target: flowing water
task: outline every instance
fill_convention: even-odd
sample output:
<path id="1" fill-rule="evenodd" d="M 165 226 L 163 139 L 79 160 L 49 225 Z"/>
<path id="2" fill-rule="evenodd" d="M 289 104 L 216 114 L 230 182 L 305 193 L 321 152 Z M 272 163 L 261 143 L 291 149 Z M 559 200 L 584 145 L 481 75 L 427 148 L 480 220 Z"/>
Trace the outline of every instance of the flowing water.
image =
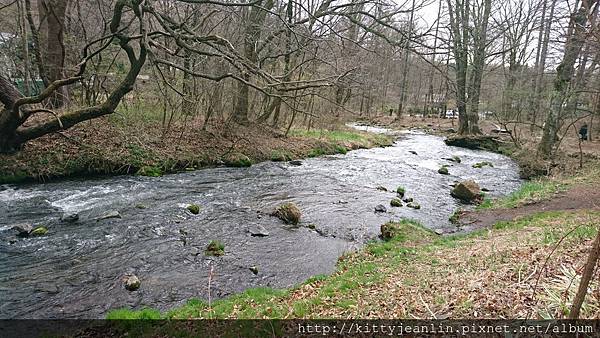
<path id="1" fill-rule="evenodd" d="M 184 303 L 188 298 L 208 298 L 208 277 L 212 268 L 211 296 L 215 299 L 258 286 L 281 288 L 292 286 L 316 274 L 331 273 L 339 256 L 377 238 L 380 225 L 386 221 L 407 218 L 419 220 L 427 227 L 450 232 L 456 230 L 447 219 L 460 204 L 449 195 L 452 182 L 473 178 L 493 196 L 501 196 L 515 190 L 520 184 L 515 163 L 502 155 L 446 146 L 440 137 L 417 133 L 408 133 L 401 136 L 392 147 L 353 151 L 346 154 L 304 160 L 300 167 L 285 163 L 266 162 L 247 168 L 214 168 L 153 178 L 125 176 L 90 180 L 72 180 L 43 184 L 0 186 L 0 318 L 102 318 L 109 309 L 152 307 L 164 310 Z M 288 226 L 268 214 L 277 206 L 285 202 L 295 202 L 304 213 L 298 227 Z M 395 188 L 400 185 L 422 206 L 420 210 L 389 207 Z M 50 230 L 45 237 L 17 238 L 11 226 L 21 223 L 46 226 Z M 212 239 L 224 242 L 226 254 L 221 257 L 206 257 L 203 251 Z M 131 292 L 124 290 L 122 279 L 126 273 L 135 273 L 143 283 L 139 291 Z M 64 214 L 79 213 L 79 221 L 72 223 L 59 220 Z M 199 215 L 193 215 L 184 208 L 192 202 L 202 206 Z M 122 218 L 98 220 L 99 215 L 118 210 Z M 472 164 L 483 161 L 492 161 L 494 168 L 473 169 Z M 255 237 L 249 232 L 259 226 L 270 233 L 265 237 Z M 442 164 L 449 164 L 450 175 L 446 176 L 436 173 Z M 388 213 L 375 213 L 374 208 L 379 204 L 386 205 Z M 443 159 L 455 155 L 461 157 L 462 163 L 453 163 Z M 386 186 L 391 192 L 377 190 L 376 186 Z M 252 266 L 258 267 L 258 275 L 249 270 Z M 370 127 L 369 131 L 380 132 L 386 131 Z"/>

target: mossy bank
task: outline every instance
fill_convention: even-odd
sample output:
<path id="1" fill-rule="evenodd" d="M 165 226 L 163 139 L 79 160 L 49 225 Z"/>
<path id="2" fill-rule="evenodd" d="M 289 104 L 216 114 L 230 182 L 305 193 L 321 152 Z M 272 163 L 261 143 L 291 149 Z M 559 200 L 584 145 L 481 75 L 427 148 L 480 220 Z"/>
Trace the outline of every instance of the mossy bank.
<path id="1" fill-rule="evenodd" d="M 345 129 L 335 130 L 292 130 L 287 138 L 278 130 L 261 126 L 235 126 L 219 131 L 204 131 L 174 130 L 165 136 L 157 125 L 153 128 L 150 124 L 122 125 L 113 123 L 107 119 L 100 119 L 91 123 L 78 126 L 60 134 L 52 135 L 28 143 L 24 149 L 15 154 L 0 154 L 0 184 L 28 181 L 40 181 L 77 176 L 132 174 L 155 177 L 165 174 L 219 165 L 238 167 L 247 167 L 259 162 L 268 160 L 281 161 L 332 154 L 344 154 L 350 150 L 392 145 L 392 137 Z"/>

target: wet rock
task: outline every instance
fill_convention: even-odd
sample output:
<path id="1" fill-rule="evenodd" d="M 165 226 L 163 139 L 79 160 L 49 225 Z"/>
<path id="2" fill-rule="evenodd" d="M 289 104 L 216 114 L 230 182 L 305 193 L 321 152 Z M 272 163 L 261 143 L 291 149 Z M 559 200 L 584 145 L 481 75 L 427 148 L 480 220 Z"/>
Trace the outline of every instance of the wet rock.
<path id="1" fill-rule="evenodd" d="M 421 207 L 418 203 L 414 202 L 409 202 L 406 206 L 410 208 L 416 209 L 418 209 L 416 210 L 421 209 Z"/>
<path id="2" fill-rule="evenodd" d="M 449 175 L 449 172 L 447 167 L 446 166 L 442 166 L 442 167 L 438 169 L 438 173 L 444 175 Z"/>
<path id="3" fill-rule="evenodd" d="M 18 234 L 17 235 L 21 237 L 25 237 L 29 235 L 29 233 L 33 230 L 33 226 L 29 224 L 16 224 L 18 225 L 14 225 L 11 229 L 17 231 Z"/>
<path id="4" fill-rule="evenodd" d="M 212 240 L 208 245 L 205 251 L 205 255 L 208 256 L 222 256 L 226 253 L 224 251 L 225 245 L 221 242 L 216 240 Z"/>
<path id="5" fill-rule="evenodd" d="M 442 229 L 433 229 L 433 232 L 436 234 L 441 236 L 442 235 L 445 233 Z"/>
<path id="6" fill-rule="evenodd" d="M 386 187 L 382 186 L 377 186 L 376 188 L 377 190 L 387 192 L 388 190 Z"/>
<path id="7" fill-rule="evenodd" d="M 406 191 L 404 187 L 400 186 L 398 187 L 397 187 L 396 191 L 399 197 L 403 197 L 405 195 L 405 191 Z"/>
<path id="8" fill-rule="evenodd" d="M 401 207 L 403 206 L 402 202 L 399 198 L 395 198 L 390 201 L 390 205 L 393 207 Z"/>
<path id="9" fill-rule="evenodd" d="M 250 268 L 249 266 L 249 270 L 255 275 L 257 275 L 259 271 L 258 269 L 259 268 L 255 266 L 251 266 Z"/>
<path id="10" fill-rule="evenodd" d="M 445 130 L 445 132 L 450 133 L 456 133 L 456 130 L 453 128 L 449 128 Z"/>
<path id="11" fill-rule="evenodd" d="M 97 218 L 97 220 L 102 220 L 118 218 L 122 218 L 122 217 L 118 211 L 114 210 L 106 213 Z"/>
<path id="12" fill-rule="evenodd" d="M 189 212 L 195 215 L 198 215 L 200 211 L 200 206 L 196 204 L 191 204 L 186 207 L 186 208 Z"/>
<path id="13" fill-rule="evenodd" d="M 494 167 L 492 163 L 488 161 L 482 161 L 484 162 L 479 162 L 475 164 L 472 165 L 473 168 L 482 168 L 486 166 L 492 167 L 492 168 Z"/>
<path id="14" fill-rule="evenodd" d="M 471 203 L 479 201 L 481 198 L 481 190 L 479 186 L 476 182 L 471 180 L 467 180 L 459 183 L 454 188 L 451 193 L 452 196 L 464 202 Z"/>
<path id="15" fill-rule="evenodd" d="M 411 150 L 408 152 L 414 155 L 418 155 L 419 154 L 415 151 Z"/>
<path id="16" fill-rule="evenodd" d="M 300 166 L 304 163 L 302 161 L 298 160 L 294 160 L 287 162 L 291 165 L 296 166 Z"/>
<path id="17" fill-rule="evenodd" d="M 147 209 L 147 206 L 143 204 L 137 204 L 135 207 L 138 209 Z"/>
<path id="18" fill-rule="evenodd" d="M 402 200 L 406 203 L 414 202 L 413 201 L 415 200 L 411 197 L 407 197 Z"/>
<path id="19" fill-rule="evenodd" d="M 69 223 L 73 223 L 79 220 L 79 214 L 75 213 L 66 213 L 61 216 L 61 221 L 64 222 Z"/>
<path id="20" fill-rule="evenodd" d="M 454 146 L 472 149 L 488 150 L 490 151 L 497 152 L 499 147 L 499 142 L 497 138 L 493 136 L 481 135 L 479 136 L 456 136 L 450 137 L 445 140 L 445 143 L 450 146 Z"/>
<path id="21" fill-rule="evenodd" d="M 339 204 L 348 204 L 349 202 L 345 200 L 340 200 L 336 203 Z"/>
<path id="22" fill-rule="evenodd" d="M 39 226 L 32 230 L 29 234 L 31 236 L 42 236 L 48 233 L 48 229 L 47 228 L 43 226 Z"/>
<path id="23" fill-rule="evenodd" d="M 141 285 L 141 282 L 137 276 L 133 275 L 126 275 L 123 279 L 125 289 L 129 291 L 135 291 L 139 289 Z"/>
<path id="24" fill-rule="evenodd" d="M 316 225 L 311 223 L 310 225 L 309 223 L 307 227 L 312 230 L 316 230 Z"/>
<path id="25" fill-rule="evenodd" d="M 18 242 L 17 238 L 10 238 L 8 242 L 9 242 L 10 245 L 12 245 Z"/>
<path id="26" fill-rule="evenodd" d="M 443 158 L 448 161 L 457 163 L 461 163 L 461 161 L 462 161 L 460 157 L 455 155 L 450 158 Z"/>
<path id="27" fill-rule="evenodd" d="M 269 236 L 269 232 L 261 225 L 257 224 L 253 225 L 250 225 L 247 230 L 251 235 L 253 237 L 265 237 Z"/>
<path id="28" fill-rule="evenodd" d="M 295 204 L 290 202 L 279 206 L 273 213 L 272 215 L 276 216 L 282 220 L 287 224 L 291 224 L 296 225 L 298 224 L 301 218 L 301 212 L 299 208 Z"/>
<path id="29" fill-rule="evenodd" d="M 375 212 L 379 212 L 383 213 L 387 212 L 387 208 L 383 205 L 380 204 L 375 207 Z"/>
<path id="30" fill-rule="evenodd" d="M 491 190 L 487 188 L 484 187 L 480 189 L 482 190 L 480 191 L 485 192 L 490 192 Z"/>

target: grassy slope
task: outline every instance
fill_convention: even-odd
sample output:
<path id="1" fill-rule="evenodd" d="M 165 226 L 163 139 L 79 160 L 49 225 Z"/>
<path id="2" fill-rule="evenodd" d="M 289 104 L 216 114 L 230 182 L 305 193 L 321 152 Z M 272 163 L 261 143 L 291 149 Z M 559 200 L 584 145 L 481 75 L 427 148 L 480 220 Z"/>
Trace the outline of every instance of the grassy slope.
<path id="1" fill-rule="evenodd" d="M 244 166 L 266 160 L 280 161 L 331 154 L 346 153 L 348 150 L 392 145 L 392 137 L 349 130 L 314 130 L 310 132 L 293 130 L 291 137 L 285 138 L 280 132 L 267 128 L 255 126 L 244 127 L 232 132 L 213 133 L 200 131 L 186 132 L 173 131 L 171 137 L 163 137 L 158 126 L 152 127 L 149 121 L 139 125 L 121 125 L 113 121 L 99 120 L 87 125 L 82 125 L 68 131 L 65 136 L 53 135 L 32 142 L 22 151 L 14 155 L 0 155 L 0 183 L 14 183 L 29 179 L 43 180 L 80 175 L 113 174 L 139 174 L 147 176 L 155 176 L 185 170 L 191 170 L 222 163 L 233 166 Z"/>

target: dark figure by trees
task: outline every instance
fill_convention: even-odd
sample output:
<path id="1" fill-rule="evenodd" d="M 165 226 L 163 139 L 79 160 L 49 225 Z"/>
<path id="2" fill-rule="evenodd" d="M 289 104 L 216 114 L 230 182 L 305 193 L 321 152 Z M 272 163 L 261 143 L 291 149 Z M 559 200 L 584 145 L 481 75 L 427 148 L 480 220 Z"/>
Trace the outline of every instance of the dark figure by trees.
<path id="1" fill-rule="evenodd" d="M 579 133 L 580 139 L 584 141 L 588 139 L 588 128 L 587 124 L 584 123 L 579 130 Z"/>

